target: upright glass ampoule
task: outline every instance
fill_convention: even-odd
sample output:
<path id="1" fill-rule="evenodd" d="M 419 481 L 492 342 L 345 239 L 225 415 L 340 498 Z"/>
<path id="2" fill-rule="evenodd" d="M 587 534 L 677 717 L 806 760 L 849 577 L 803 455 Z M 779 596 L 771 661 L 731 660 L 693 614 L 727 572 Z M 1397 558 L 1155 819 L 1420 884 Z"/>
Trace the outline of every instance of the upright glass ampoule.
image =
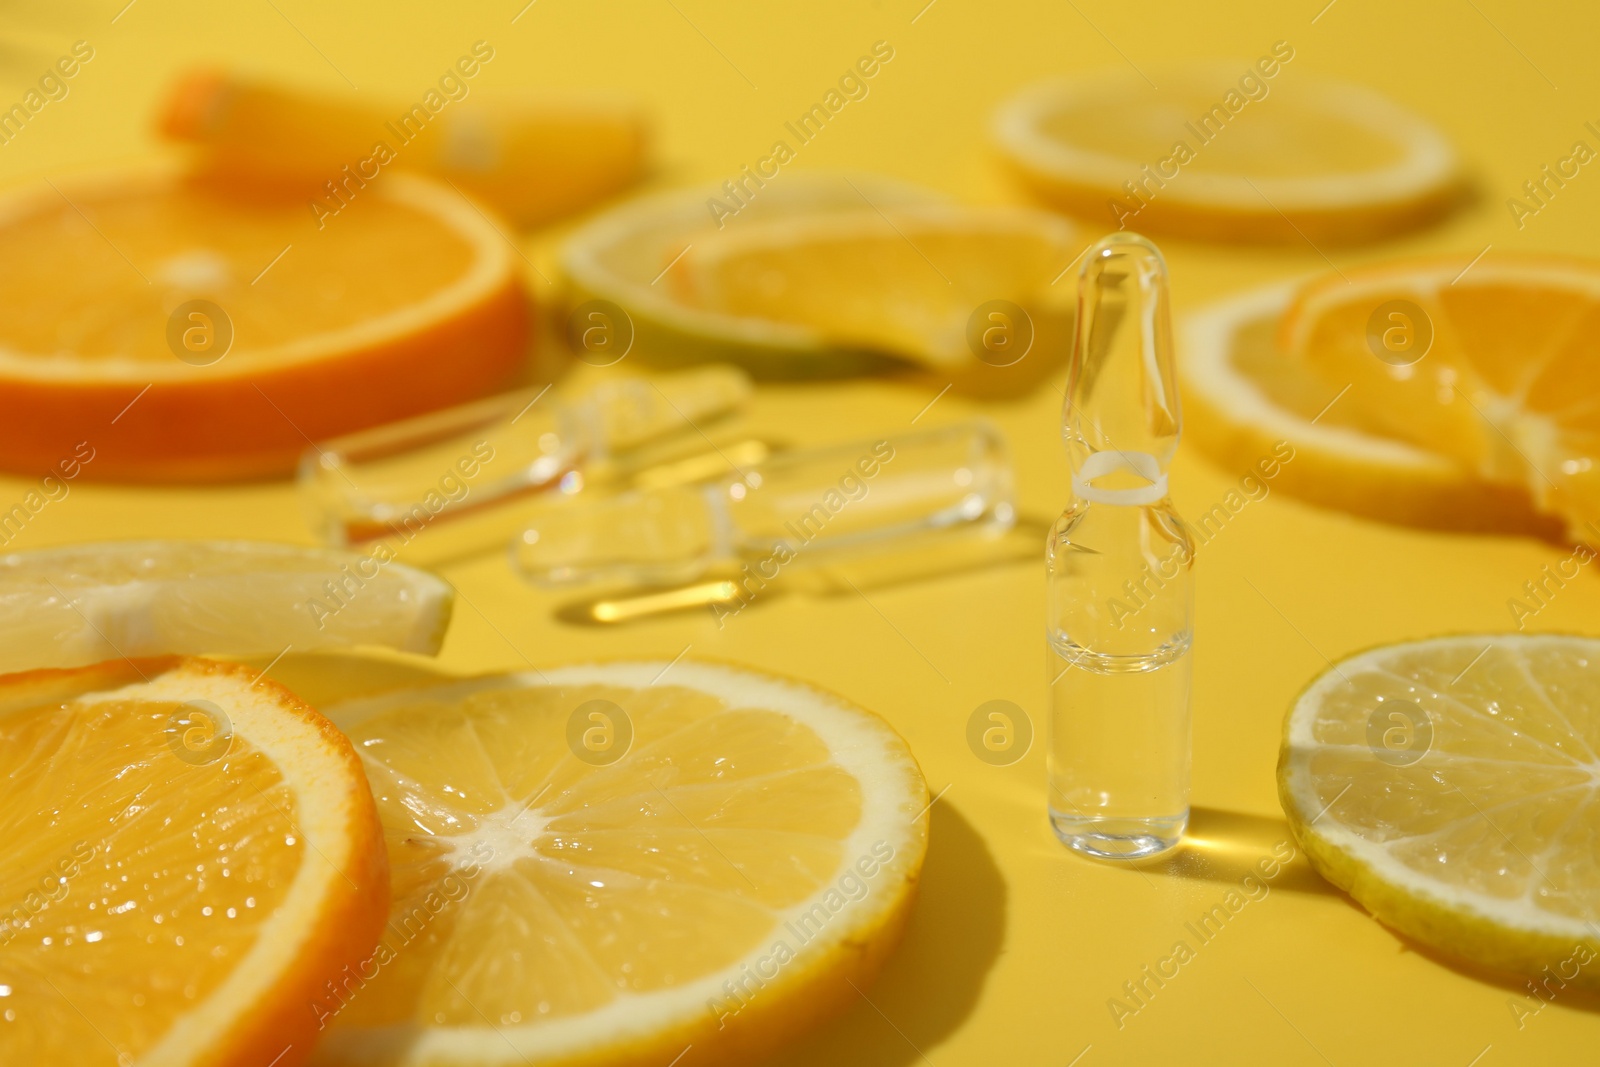
<path id="1" fill-rule="evenodd" d="M 1192 540 L 1168 497 L 1167 469 L 1180 437 L 1180 414 L 1172 349 L 1166 265 L 1158 249 L 1145 238 L 1125 232 L 1105 237 L 1090 250 L 1080 270 L 1077 330 L 1061 426 L 1072 469 L 1070 502 L 1053 526 L 1047 544 L 1047 621 L 1049 702 L 1049 815 L 1057 836 L 1075 851 L 1102 858 L 1134 858 L 1156 854 L 1177 844 L 1187 824 L 1191 749 Z"/>

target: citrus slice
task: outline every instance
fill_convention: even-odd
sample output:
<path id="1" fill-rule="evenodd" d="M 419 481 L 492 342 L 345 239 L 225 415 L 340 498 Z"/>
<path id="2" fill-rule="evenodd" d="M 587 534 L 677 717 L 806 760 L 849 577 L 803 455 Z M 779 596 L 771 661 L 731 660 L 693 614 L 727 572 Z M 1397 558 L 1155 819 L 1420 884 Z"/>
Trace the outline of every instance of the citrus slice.
<path id="1" fill-rule="evenodd" d="M 347 739 L 288 691 L 244 668 L 198 660 L 115 661 L 70 671 L 38 671 L 0 678 L 0 824 L 7 828 L 7 857 L 0 874 L 0 1059 L 9 1064 L 57 1064 L 75 1067 L 287 1065 L 303 1063 L 318 1029 L 308 1004 L 377 942 L 387 899 L 387 874 L 379 824 L 357 759 Z"/>
<path id="2" fill-rule="evenodd" d="M 1284 353 L 1278 343 L 1279 323 L 1298 285 L 1290 281 L 1248 291 L 1194 311 L 1180 323 L 1179 367 L 1187 433 L 1220 466 L 1239 477 L 1252 473 L 1285 492 L 1314 503 L 1381 520 L 1429 528 L 1548 535 L 1559 534 L 1560 524 L 1536 512 L 1525 489 L 1483 481 L 1449 456 L 1391 433 L 1364 413 L 1352 396 Z"/>
<path id="3" fill-rule="evenodd" d="M 381 546 L 366 554 L 259 541 L 144 541 L 94 543 L 6 554 L 0 560 L 0 670 L 74 666 L 116 657 L 172 653 L 187 654 L 272 655 L 368 645 L 432 654 L 438 652 L 451 612 L 454 590 L 440 578 L 393 561 L 393 552 Z"/>
<path id="4" fill-rule="evenodd" d="M 809 686 L 731 667 L 681 662 L 579 666 L 408 690 L 332 706 L 329 712 L 361 751 L 387 833 L 396 891 L 389 931 L 362 986 L 321 1006 L 336 1017 L 315 1061 L 332 1064 L 668 1064 L 692 1044 L 694 1062 L 749 1062 L 851 1000 L 887 955 L 905 922 L 926 847 L 928 797 L 921 773 L 902 739 L 878 717 Z"/>
<path id="5" fill-rule="evenodd" d="M 1438 638 L 1377 648 L 1337 663 L 1308 686 L 1289 711 L 1278 771 L 1280 798 L 1296 835 L 1318 870 L 1392 928 L 1457 959 L 1533 977 L 1570 959 L 1576 948 L 1600 952 L 1600 861 L 1593 844 L 1600 825 L 1600 640 L 1568 636 L 1503 634 Z M 1592 967 L 1575 980 L 1600 988 Z"/>
<path id="6" fill-rule="evenodd" d="M 239 182 L 298 181 L 322 196 L 325 181 L 343 181 L 346 168 L 371 180 L 390 165 L 432 173 L 481 198 L 520 225 L 534 225 L 583 208 L 631 184 L 640 175 L 646 159 L 647 123 L 638 106 L 627 100 L 610 96 L 479 89 L 472 82 L 482 69 L 479 57 L 462 56 L 419 101 L 372 103 L 357 94 L 321 89 L 313 93 L 229 72 L 198 69 L 178 79 L 158 121 L 165 136 L 200 146 L 199 165 Z"/>
<path id="7" fill-rule="evenodd" d="M 1050 215 L 1021 209 L 943 206 L 869 209 L 732 226 L 695 244 L 674 280 L 687 302 L 727 314 L 785 323 L 816 331 L 832 346 L 880 351 L 944 371 L 963 371 L 980 362 L 1006 366 L 1026 357 L 1029 349 L 1059 353 L 1070 350 L 1076 286 L 1053 286 L 1084 248 L 1074 227 Z M 1028 323 L 990 323 L 978 310 L 990 302 L 1006 302 L 1025 311 Z M 975 313 L 985 329 L 998 325 L 1000 341 L 987 350 L 967 335 Z"/>
<path id="8" fill-rule="evenodd" d="M 1371 90 L 1321 80 L 1283 66 L 1290 61 L 1280 56 L 1259 61 L 1191 66 L 1151 72 L 1158 89 L 1137 72 L 1115 71 L 1035 86 L 1001 106 L 993 131 L 1001 154 L 1025 186 L 1041 199 L 1088 220 L 1146 233 L 1243 242 L 1351 242 L 1375 239 L 1428 221 L 1447 209 L 1459 193 L 1457 154 L 1443 135 L 1429 123 Z"/>
<path id="9" fill-rule="evenodd" d="M 482 395 L 507 379 L 522 361 L 528 310 L 512 248 L 481 212 L 448 186 L 397 173 L 346 192 L 343 209 L 319 220 L 303 198 L 269 198 L 160 169 L 104 173 L 17 190 L 0 199 L 0 419 L 0 467 L 37 476 L 92 449 L 80 472 L 87 478 L 198 480 L 288 473 L 308 442 Z"/>
<path id="10" fill-rule="evenodd" d="M 1472 264 L 1461 256 L 1379 264 L 1306 285 L 1284 316 L 1281 333 L 1285 350 L 1328 383 L 1350 384 L 1353 404 L 1385 431 L 1452 456 L 1482 478 L 1526 488 L 1540 508 L 1564 515 L 1574 536 L 1596 537 L 1600 515 L 1600 343 L 1600 261 L 1554 256 L 1491 256 Z"/>
<path id="11" fill-rule="evenodd" d="M 563 247 L 562 261 L 576 308 L 596 299 L 612 303 L 627 315 L 637 357 L 666 366 L 703 362 L 732 362 L 764 377 L 827 376 L 881 369 L 890 364 L 880 356 L 834 348 L 816 328 L 713 310 L 685 302 L 672 276 L 692 247 L 724 230 L 736 230 L 762 220 L 805 217 L 938 202 L 936 194 L 910 185 L 871 175 L 783 172 L 760 187 L 745 178 L 743 196 L 731 196 L 726 188 L 680 190 L 644 197 L 608 211 L 577 231 Z"/>

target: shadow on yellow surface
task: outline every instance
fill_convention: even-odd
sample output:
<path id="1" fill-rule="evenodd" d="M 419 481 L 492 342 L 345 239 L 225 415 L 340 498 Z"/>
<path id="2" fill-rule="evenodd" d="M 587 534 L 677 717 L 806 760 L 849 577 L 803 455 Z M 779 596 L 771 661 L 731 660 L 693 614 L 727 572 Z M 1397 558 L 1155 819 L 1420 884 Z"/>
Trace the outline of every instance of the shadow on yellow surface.
<path id="1" fill-rule="evenodd" d="M 280 683 L 314 707 L 320 709 L 335 702 L 374 694 L 407 686 L 447 681 L 457 677 L 440 670 L 424 657 L 387 653 L 353 653 L 288 653 L 273 664 L 270 657 L 247 658 L 242 661 L 260 670 L 270 667 L 268 677 Z"/>
<path id="2" fill-rule="evenodd" d="M 771 1067 L 808 1067 L 813 1064 L 866 1063 L 887 1067 L 927 1062 L 923 1053 L 959 1028 L 977 1004 L 989 972 L 1001 953 L 1007 922 L 1007 886 L 982 835 L 952 803 L 941 802 L 931 808 L 930 842 L 915 908 L 903 941 L 876 982 L 857 996 L 857 1005 L 838 1021 L 825 1026 L 772 1061 Z"/>
<path id="3" fill-rule="evenodd" d="M 1567 980 L 1577 974 L 1582 958 L 1577 956 L 1552 962 L 1538 979 L 1485 969 L 1467 961 L 1443 954 L 1385 926 L 1395 938 L 1397 953 L 1412 952 L 1434 963 L 1482 983 L 1508 992 L 1507 1010 L 1522 1030 L 1550 1004 L 1578 1011 L 1600 1014 L 1600 991 L 1582 989 Z"/>
<path id="4" fill-rule="evenodd" d="M 1339 890 L 1321 878 L 1304 859 L 1286 821 L 1280 818 L 1271 818 L 1197 806 L 1191 810 L 1190 824 L 1180 845 L 1169 853 L 1137 865 L 1141 871 L 1189 879 L 1236 884 L 1251 876 L 1275 889 L 1314 894 L 1341 895 Z M 1278 869 L 1276 875 L 1264 876 L 1263 862 Z M 1284 856 L 1293 856 L 1289 862 L 1283 862 Z"/>

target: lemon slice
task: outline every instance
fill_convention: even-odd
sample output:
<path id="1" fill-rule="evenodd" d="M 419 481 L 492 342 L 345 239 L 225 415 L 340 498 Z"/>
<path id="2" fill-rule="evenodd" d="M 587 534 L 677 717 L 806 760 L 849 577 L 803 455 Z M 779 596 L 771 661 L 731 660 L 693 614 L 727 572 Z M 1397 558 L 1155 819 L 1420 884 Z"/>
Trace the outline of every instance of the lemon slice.
<path id="1" fill-rule="evenodd" d="M 396 562 L 388 548 L 364 554 L 265 542 L 148 541 L 95 543 L 12 553 L 0 557 L 0 670 L 87 664 L 115 657 L 170 653 L 273 654 L 371 644 L 430 654 L 438 652 L 449 619 L 454 590 L 439 578 Z"/>
<path id="2" fill-rule="evenodd" d="M 803 172 L 782 175 L 758 189 L 747 181 L 747 194 L 734 215 L 723 213 L 739 203 L 722 188 L 679 190 L 641 198 L 606 212 L 573 234 L 562 250 L 562 265 L 571 287 L 570 302 L 579 308 L 593 300 L 608 301 L 626 313 L 636 355 L 665 366 L 704 362 L 731 362 L 762 376 L 795 377 L 835 375 L 884 368 L 885 360 L 863 353 L 837 349 L 816 328 L 718 311 L 685 302 L 672 274 L 683 269 L 682 259 L 696 246 L 722 231 L 735 231 L 763 220 L 804 217 L 939 202 L 936 193 L 877 176 Z"/>
<path id="3" fill-rule="evenodd" d="M 244 668 L 202 661 L 142 660 L 0 677 L 0 825 L 7 827 L 6 856 L 0 875 L 0 1063 L 103 1067 L 304 1063 L 317 1029 L 307 1003 L 377 942 L 388 893 L 380 825 L 350 742 L 286 690 Z"/>
<path id="4" fill-rule="evenodd" d="M 801 217 L 732 227 L 695 245 L 676 280 L 688 302 L 730 314 L 786 323 L 815 330 L 834 346 L 882 351 L 942 370 L 962 370 L 981 360 L 1003 366 L 1026 357 L 1010 336 L 987 352 L 968 338 L 971 319 L 985 303 L 1007 301 L 1028 315 L 1026 347 L 1060 354 L 1070 349 L 1076 285 L 1053 286 L 1084 249 L 1076 228 L 1053 216 L 1025 210 L 942 206 L 836 212 L 823 218 Z"/>
<path id="5" fill-rule="evenodd" d="M 1342 661 L 1311 682 L 1289 711 L 1278 771 L 1280 798 L 1297 837 L 1322 875 L 1349 892 L 1382 922 L 1455 958 L 1531 976 L 1570 957 L 1576 946 L 1600 952 L 1600 858 L 1594 848 L 1600 813 L 1600 640 L 1568 636 L 1503 634 L 1447 637 L 1377 648 Z M 1600 987 L 1591 968 L 1576 981 Z"/>
<path id="6" fill-rule="evenodd" d="M 1262 63 L 1208 64 L 1151 72 L 1158 89 L 1135 72 L 1115 71 L 1035 86 L 1001 106 L 993 130 L 1000 152 L 1024 184 L 1042 199 L 1081 217 L 1140 232 L 1232 241 L 1347 242 L 1370 240 L 1423 223 L 1441 214 L 1457 197 L 1460 181 L 1457 154 L 1442 133 L 1419 117 L 1368 89 L 1313 78 L 1269 58 Z"/>
<path id="7" fill-rule="evenodd" d="M 907 915 L 927 843 L 927 789 L 905 742 L 878 717 L 811 687 L 740 669 L 684 662 L 608 664 L 479 679 L 338 704 L 328 711 L 361 751 L 386 829 L 395 887 L 389 935 L 348 993 L 318 1003 L 333 1021 L 315 1062 L 333 1064 L 668 1064 L 692 1044 L 697 1062 L 750 1061 L 853 998 L 891 949 Z"/>
<path id="8" fill-rule="evenodd" d="M 1600 320 L 1600 261 L 1553 255 L 1496 255 L 1471 263 L 1466 256 L 1379 263 L 1305 285 L 1281 323 L 1284 350 L 1326 382 L 1353 383 L 1352 397 L 1367 419 L 1391 433 L 1447 454 L 1484 479 L 1525 488 L 1539 507 L 1565 516 L 1573 537 L 1595 538 L 1600 517 L 1600 363 L 1596 359 L 1595 329 Z"/>
<path id="9" fill-rule="evenodd" d="M 1519 487 L 1485 482 L 1446 454 L 1394 435 L 1364 412 L 1354 396 L 1285 354 L 1277 341 L 1281 319 L 1298 286 L 1291 281 L 1248 291 L 1196 310 L 1180 322 L 1179 367 L 1187 433 L 1217 463 L 1239 478 L 1251 473 L 1276 489 L 1318 504 L 1385 521 L 1428 528 L 1554 535 L 1560 524 L 1536 512 L 1527 493 Z"/>

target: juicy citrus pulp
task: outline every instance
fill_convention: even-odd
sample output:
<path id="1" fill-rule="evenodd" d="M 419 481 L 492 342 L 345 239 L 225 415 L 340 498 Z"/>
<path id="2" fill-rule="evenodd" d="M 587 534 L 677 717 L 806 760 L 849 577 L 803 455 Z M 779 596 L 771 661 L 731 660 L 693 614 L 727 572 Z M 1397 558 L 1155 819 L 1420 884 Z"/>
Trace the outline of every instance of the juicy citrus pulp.
<path id="1" fill-rule="evenodd" d="M 1588 525 L 1600 521 L 1600 363 L 1595 357 L 1600 326 L 1600 262 L 1549 256 L 1489 256 L 1474 264 L 1462 256 L 1380 264 L 1307 285 L 1298 295 L 1281 324 L 1284 350 L 1329 384 L 1350 385 L 1350 405 L 1388 433 L 1450 456 L 1482 478 L 1525 488 L 1540 507 L 1566 517 L 1574 536 L 1596 537 Z"/>
<path id="2" fill-rule="evenodd" d="M 1570 956 L 1576 947 L 1600 952 L 1600 862 L 1593 845 L 1600 817 L 1600 639 L 1550 635 L 1501 634 L 1439 638 L 1373 649 L 1339 662 L 1311 683 L 1289 711 L 1278 772 L 1280 797 L 1291 824 L 1317 869 L 1393 928 L 1458 959 L 1532 976 Z M 1579 982 L 1600 988 L 1592 968 Z"/>
<path id="3" fill-rule="evenodd" d="M 1459 178 L 1455 151 L 1433 126 L 1374 92 L 1347 85 L 1314 80 L 1274 62 L 1266 78 L 1242 59 L 1236 64 L 1190 66 L 1154 72 L 1155 86 L 1139 74 L 1119 71 L 1044 84 L 1023 92 L 1001 108 L 995 120 L 995 136 L 1003 157 L 1035 195 L 1085 218 L 1142 232 L 1239 241 L 1359 241 L 1404 229 L 1439 214 L 1453 198 Z M 1243 92 L 1244 78 L 1254 78 L 1249 92 Z"/>
<path id="4" fill-rule="evenodd" d="M 0 282 L 6 287 L 0 326 L 0 416 L 9 428 L 0 450 L 0 466 L 31 472 L 50 469 L 89 439 L 98 453 L 83 473 L 93 478 L 214 478 L 286 472 L 310 439 L 319 439 L 478 395 L 506 380 L 522 358 L 528 312 L 514 255 L 494 225 L 450 187 L 403 174 L 384 175 L 319 224 L 301 198 L 266 196 L 163 169 L 98 174 L 9 193 L 0 205 Z"/>
<path id="5" fill-rule="evenodd" d="M 699 1062 L 757 1054 L 816 1018 L 874 972 L 904 921 L 927 841 L 926 788 L 906 745 L 881 719 L 809 687 L 741 670 L 685 662 L 613 664 L 498 677 L 397 692 L 329 708 L 362 753 L 386 830 L 396 888 L 389 934 L 346 995 L 322 1006 L 337 1020 L 318 1062 L 399 1064 L 666 1063 L 692 1043 Z"/>
<path id="6" fill-rule="evenodd" d="M 316 1028 L 308 1003 L 345 963 L 365 953 L 377 938 L 388 887 L 379 827 L 358 762 L 346 739 L 288 692 L 242 668 L 196 660 L 142 660 L 0 677 L 0 824 L 7 828 L 7 859 L 0 878 L 0 1061 L 90 1066 L 303 1063 Z"/>
<path id="7" fill-rule="evenodd" d="M 642 197 L 606 212 L 574 233 L 562 250 L 562 264 L 573 290 L 571 300 L 577 307 L 598 298 L 624 310 L 635 333 L 634 352 L 647 360 L 672 365 L 696 362 L 732 362 L 760 375 L 805 377 L 882 369 L 883 362 L 832 346 L 817 329 L 706 308 L 685 301 L 673 276 L 697 242 L 765 220 L 806 218 L 815 221 L 832 214 L 939 202 L 936 193 L 872 175 L 789 173 L 750 194 L 731 217 L 708 211 L 708 202 L 727 203 L 725 189 L 682 190 Z"/>
<path id="8" fill-rule="evenodd" d="M 453 589 L 431 574 L 394 562 L 392 550 L 382 547 L 362 553 L 249 541 L 144 541 L 95 543 L 12 553 L 0 557 L 0 669 L 79 665 L 116 657 L 172 653 L 254 655 L 371 645 L 432 654 L 438 652 L 451 612 Z"/>
<path id="9" fill-rule="evenodd" d="M 1529 494 L 1519 486 L 1491 483 L 1473 474 L 1449 455 L 1391 432 L 1352 401 L 1353 390 L 1338 389 L 1279 347 L 1279 323 L 1298 286 L 1292 282 L 1275 284 L 1234 296 L 1193 312 L 1182 322 L 1179 366 L 1187 429 L 1205 452 L 1228 471 L 1270 477 L 1272 487 L 1314 502 L 1382 520 L 1432 528 L 1554 534 L 1560 525 L 1535 513 Z M 1281 463 L 1284 443 L 1293 451 L 1290 459 Z"/>
<path id="10" fill-rule="evenodd" d="M 1052 287 L 1083 249 L 1072 226 L 1052 216 L 1022 210 L 939 207 L 894 208 L 880 213 L 864 206 L 857 211 L 734 226 L 696 243 L 674 280 L 688 302 L 727 314 L 787 323 L 815 330 L 831 344 L 882 351 L 941 369 L 959 369 L 978 360 L 968 336 L 969 321 L 981 304 L 1004 299 L 1024 308 L 1036 330 L 1051 326 L 1051 344 L 1060 347 L 1077 298 L 1073 284 Z M 1005 341 L 986 357 L 1002 363 L 1026 357 L 1003 351 Z"/>

